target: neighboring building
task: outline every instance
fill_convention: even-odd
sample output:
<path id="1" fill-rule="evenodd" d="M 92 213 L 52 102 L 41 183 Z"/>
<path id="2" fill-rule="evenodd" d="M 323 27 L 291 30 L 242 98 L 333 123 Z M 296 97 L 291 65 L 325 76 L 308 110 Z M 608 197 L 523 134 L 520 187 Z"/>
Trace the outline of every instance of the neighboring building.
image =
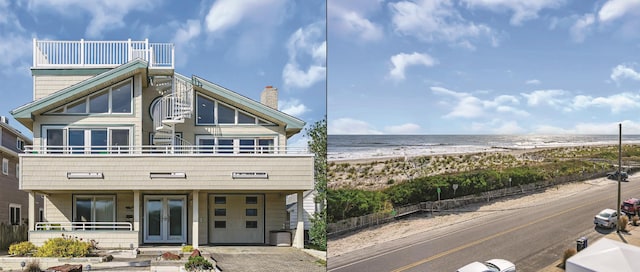
<path id="1" fill-rule="evenodd" d="M 30 229 L 29 240 L 37 245 L 63 232 L 87 239 L 96 239 L 101 247 L 137 247 L 141 244 L 191 244 L 196 248 L 201 244 L 275 244 L 272 232 L 281 231 L 287 221 L 286 196 L 293 193 L 302 201 L 304 191 L 313 189 L 314 174 L 313 154 L 304 149 L 287 148 L 287 139 L 301 131 L 305 122 L 277 110 L 277 89 L 268 86 L 263 92 L 260 103 L 196 76 L 189 78 L 174 72 L 174 49 L 172 44 L 141 41 L 104 42 L 78 41 L 34 41 L 34 62 L 32 67 L 34 100 L 12 111 L 14 118 L 33 131 L 34 141 L 21 156 L 21 188 L 33 197 L 38 192 L 45 196 L 45 222 L 33 224 L 34 213 L 29 214 Z M 293 232 L 293 246 L 303 247 L 303 221 L 298 221 Z"/>
<path id="2" fill-rule="evenodd" d="M 23 152 L 25 145 L 31 145 L 32 141 L 10 125 L 8 119 L 4 116 L 0 116 L 0 218 L 0 223 L 15 225 L 23 224 L 27 222 L 29 205 L 27 193 L 19 190 L 19 175 L 20 171 L 19 154 Z M 35 200 L 36 220 L 42 220 L 42 200 L 39 198 Z"/>

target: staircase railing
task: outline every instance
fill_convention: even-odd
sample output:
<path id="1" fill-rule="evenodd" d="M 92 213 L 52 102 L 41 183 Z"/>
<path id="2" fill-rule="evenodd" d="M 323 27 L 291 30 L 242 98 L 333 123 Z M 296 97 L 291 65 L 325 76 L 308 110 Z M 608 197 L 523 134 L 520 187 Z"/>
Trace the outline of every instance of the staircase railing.
<path id="1" fill-rule="evenodd" d="M 166 139 L 167 134 L 171 134 L 171 138 L 179 141 L 173 141 L 172 145 L 179 144 L 183 144 L 177 142 L 183 141 L 188 145 L 191 144 L 181 139 L 177 139 L 175 133 L 174 127 L 175 123 L 184 122 L 184 119 L 191 118 L 193 109 L 193 85 L 182 77 L 174 76 L 172 82 L 172 88 L 170 92 L 162 97 L 152 110 L 152 114 L 154 125 L 155 135 L 161 136 L 160 135 L 164 134 Z"/>

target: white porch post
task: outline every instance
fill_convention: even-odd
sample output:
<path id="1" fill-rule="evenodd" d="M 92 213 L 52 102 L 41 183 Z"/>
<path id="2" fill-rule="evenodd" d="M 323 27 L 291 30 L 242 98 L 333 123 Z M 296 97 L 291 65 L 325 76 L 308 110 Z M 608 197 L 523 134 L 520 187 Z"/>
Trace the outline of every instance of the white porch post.
<path id="1" fill-rule="evenodd" d="M 192 208 L 193 212 L 192 217 L 192 245 L 195 250 L 199 247 L 199 196 L 199 191 L 194 189 L 193 193 Z"/>
<path id="2" fill-rule="evenodd" d="M 140 230 L 140 191 L 138 190 L 134 190 L 134 197 L 133 220 L 133 230 L 139 232 Z"/>
<path id="3" fill-rule="evenodd" d="M 304 211 L 303 202 L 303 193 L 305 193 L 301 191 L 297 193 L 297 224 L 294 237 L 293 246 L 293 247 L 298 248 L 304 248 L 304 226 L 303 209 Z"/>
<path id="4" fill-rule="evenodd" d="M 29 191 L 28 196 L 28 230 L 30 231 L 34 231 L 35 229 L 35 224 L 36 218 L 35 213 L 36 215 L 35 209 L 35 205 L 36 193 L 33 191 Z"/>

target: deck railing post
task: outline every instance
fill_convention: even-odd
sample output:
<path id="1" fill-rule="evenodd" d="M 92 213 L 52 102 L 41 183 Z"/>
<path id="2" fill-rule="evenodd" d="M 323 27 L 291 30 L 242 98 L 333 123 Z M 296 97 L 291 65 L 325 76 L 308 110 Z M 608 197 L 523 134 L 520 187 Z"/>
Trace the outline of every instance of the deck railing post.
<path id="1" fill-rule="evenodd" d="M 37 57 L 38 59 L 37 51 L 36 46 L 37 48 L 37 41 L 35 37 L 33 40 L 33 67 L 37 67 Z"/>
<path id="2" fill-rule="evenodd" d="M 132 45 L 130 37 L 127 42 L 128 45 L 127 50 L 127 62 L 131 61 L 132 59 L 132 52 L 133 50 Z"/>
<path id="3" fill-rule="evenodd" d="M 81 66 L 84 66 L 84 62 L 85 46 L 84 39 L 81 39 L 80 44 L 80 62 Z"/>
<path id="4" fill-rule="evenodd" d="M 144 49 L 146 61 L 149 61 L 147 62 L 151 63 L 150 60 L 150 49 L 149 45 L 148 38 L 146 38 L 145 41 Z"/>

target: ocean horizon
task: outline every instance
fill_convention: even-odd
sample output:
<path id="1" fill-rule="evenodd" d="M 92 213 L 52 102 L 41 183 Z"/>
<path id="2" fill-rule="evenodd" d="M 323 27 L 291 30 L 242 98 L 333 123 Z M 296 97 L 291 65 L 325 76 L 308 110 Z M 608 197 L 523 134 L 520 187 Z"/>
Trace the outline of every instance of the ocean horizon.
<path id="1" fill-rule="evenodd" d="M 327 140 L 327 155 L 329 161 L 350 160 L 380 158 L 404 157 L 428 155 L 461 154 L 494 151 L 504 151 L 516 149 L 530 149 L 539 148 L 618 144 L 619 135 L 423 135 L 386 135 L 382 134 L 370 135 L 339 135 L 329 134 Z M 622 135 L 622 144 L 640 144 L 640 135 Z"/>

